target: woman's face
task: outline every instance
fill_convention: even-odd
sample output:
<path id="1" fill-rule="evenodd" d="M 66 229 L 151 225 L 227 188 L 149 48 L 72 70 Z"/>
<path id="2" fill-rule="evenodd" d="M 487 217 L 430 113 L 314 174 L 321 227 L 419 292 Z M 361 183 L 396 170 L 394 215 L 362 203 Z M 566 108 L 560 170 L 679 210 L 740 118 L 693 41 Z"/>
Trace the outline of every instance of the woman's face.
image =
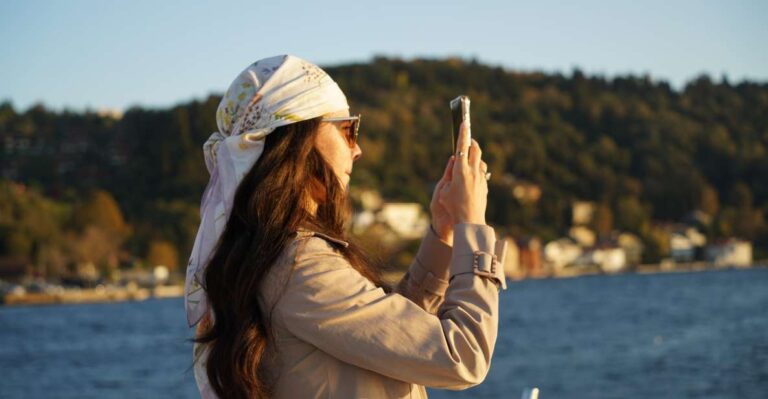
<path id="1" fill-rule="evenodd" d="M 321 122 L 318 133 L 316 137 L 315 145 L 325 160 L 329 163 L 345 189 L 348 189 L 354 162 L 359 159 L 362 153 L 361 149 L 356 142 L 354 148 L 350 148 L 347 139 L 348 132 L 352 124 L 349 120 L 340 122 Z M 349 116 L 349 110 L 345 110 L 328 114 L 323 116 L 328 118 L 333 117 Z"/>

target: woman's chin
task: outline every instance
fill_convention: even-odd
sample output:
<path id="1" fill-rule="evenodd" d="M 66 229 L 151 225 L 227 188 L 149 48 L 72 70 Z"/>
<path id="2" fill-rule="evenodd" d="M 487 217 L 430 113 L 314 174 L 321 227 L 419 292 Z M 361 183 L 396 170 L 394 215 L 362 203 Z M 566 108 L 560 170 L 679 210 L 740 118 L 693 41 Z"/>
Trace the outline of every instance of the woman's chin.
<path id="1" fill-rule="evenodd" d="M 337 175 L 339 184 L 345 192 L 349 192 L 350 180 L 351 182 L 351 177 L 349 174 L 345 173 L 340 176 Z"/>

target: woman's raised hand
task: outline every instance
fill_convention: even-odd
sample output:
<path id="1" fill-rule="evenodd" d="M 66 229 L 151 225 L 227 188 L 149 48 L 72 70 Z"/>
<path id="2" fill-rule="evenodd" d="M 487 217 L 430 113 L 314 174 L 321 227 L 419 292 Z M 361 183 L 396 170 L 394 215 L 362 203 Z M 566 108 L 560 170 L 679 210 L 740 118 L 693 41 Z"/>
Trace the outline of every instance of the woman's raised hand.
<path id="1" fill-rule="evenodd" d="M 453 217 L 448 211 L 443 204 L 440 203 L 440 194 L 444 186 L 450 183 L 452 176 L 453 164 L 456 156 L 450 156 L 443 175 L 436 185 L 432 197 L 430 208 L 432 219 L 432 227 L 434 231 L 441 240 L 450 245 L 453 243 L 453 233 L 455 221 Z"/>
<path id="2" fill-rule="evenodd" d="M 452 164 L 450 174 L 445 174 L 450 176 L 450 180 L 439 186 L 438 201 L 451 216 L 455 223 L 486 224 L 485 215 L 487 204 L 488 185 L 486 180 L 487 164 L 481 159 L 482 152 L 477 141 L 470 139 L 470 126 L 462 122 L 458 140 L 459 145 Z"/>

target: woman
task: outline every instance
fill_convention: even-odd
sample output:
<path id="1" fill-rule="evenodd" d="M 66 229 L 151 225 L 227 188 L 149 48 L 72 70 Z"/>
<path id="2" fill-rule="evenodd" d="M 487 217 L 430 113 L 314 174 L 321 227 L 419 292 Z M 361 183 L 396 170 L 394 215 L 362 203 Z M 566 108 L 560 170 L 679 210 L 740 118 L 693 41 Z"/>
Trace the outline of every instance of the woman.
<path id="1" fill-rule="evenodd" d="M 431 202 L 432 223 L 409 270 L 394 290 L 388 289 L 362 252 L 345 238 L 344 226 L 349 216 L 348 185 L 354 162 L 363 154 L 356 140 L 361 117 L 350 115 L 345 96 L 333 80 L 318 67 L 294 56 L 280 56 L 260 60 L 243 71 L 228 89 L 217 112 L 218 129 L 203 147 L 211 179 L 202 200 L 202 219 L 187 272 L 185 303 L 190 326 L 196 325 L 195 375 L 202 397 L 345 398 L 399 398 L 426 397 L 425 386 L 460 390 L 481 383 L 489 369 L 498 326 L 498 291 L 506 287 L 498 258 L 503 258 L 503 245 L 497 246 L 493 229 L 485 224 L 488 173 L 477 142 L 469 140 L 469 126 L 463 126 L 458 153 L 450 159 Z"/>

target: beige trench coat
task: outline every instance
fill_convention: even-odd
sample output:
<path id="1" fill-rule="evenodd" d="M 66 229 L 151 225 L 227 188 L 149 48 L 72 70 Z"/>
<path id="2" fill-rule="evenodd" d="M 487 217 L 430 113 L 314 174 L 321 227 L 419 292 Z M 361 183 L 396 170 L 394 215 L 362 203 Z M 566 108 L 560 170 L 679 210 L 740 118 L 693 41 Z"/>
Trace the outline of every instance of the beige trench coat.
<path id="1" fill-rule="evenodd" d="M 387 294 L 357 272 L 335 249 L 346 242 L 306 230 L 300 230 L 263 283 L 262 308 L 275 305 L 272 320 L 277 347 L 269 349 L 262 364 L 273 376 L 275 398 L 427 398 L 425 387 L 460 390 L 482 383 L 489 370 L 497 334 L 499 290 L 506 287 L 501 266 L 495 267 L 495 278 L 474 268 L 478 260 L 482 266 L 485 255 L 473 255 L 477 251 L 494 254 L 502 261 L 505 248 L 501 240 L 497 242 L 492 228 L 484 225 L 459 224 L 455 226 L 453 248 L 439 240 L 430 230 L 425 237 L 409 270 L 397 286 L 394 293 Z M 195 378 L 203 398 L 215 398 L 205 374 L 206 346 L 194 344 Z"/>

